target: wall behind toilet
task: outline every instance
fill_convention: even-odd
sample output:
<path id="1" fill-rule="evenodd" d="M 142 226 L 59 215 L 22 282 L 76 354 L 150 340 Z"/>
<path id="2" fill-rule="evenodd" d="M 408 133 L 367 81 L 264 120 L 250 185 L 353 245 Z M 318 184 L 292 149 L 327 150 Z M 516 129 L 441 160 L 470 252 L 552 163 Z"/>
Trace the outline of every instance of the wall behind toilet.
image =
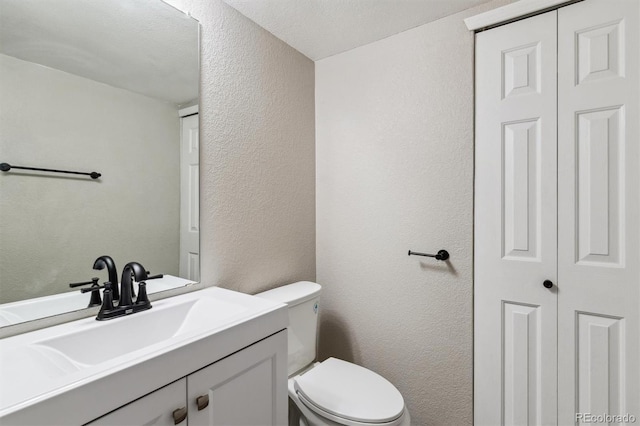
<path id="1" fill-rule="evenodd" d="M 314 67 L 313 63 L 220 1 L 170 0 L 176 7 L 189 12 L 202 23 L 202 63 L 201 132 L 203 165 L 202 184 L 202 281 L 253 293 L 287 282 L 316 278 L 324 286 L 320 332 L 320 357 L 339 356 L 378 371 L 394 383 L 404 395 L 416 425 L 459 425 L 472 424 L 472 230 L 473 172 L 473 35 L 465 29 L 462 18 L 510 2 L 500 0 L 317 62 L 314 111 Z M 406 255 L 408 248 L 426 251 L 448 248 L 452 256 L 451 267 Z M 314 128 L 317 141 L 314 166 Z"/>
<path id="2" fill-rule="evenodd" d="M 219 0 L 168 0 L 170 4 L 198 19 L 201 25 L 201 87 L 200 110 L 201 182 L 201 281 L 208 285 L 217 285 L 249 293 L 254 293 L 294 281 L 315 279 L 315 236 L 314 63 L 298 52 Z"/>
<path id="3" fill-rule="evenodd" d="M 510 2 L 499 0 L 316 62 L 317 280 L 323 287 L 319 345 L 321 360 L 332 355 L 353 361 L 382 374 L 399 388 L 407 403 L 414 425 L 472 425 L 472 316 L 473 158 L 473 86 L 474 36 L 464 27 L 463 18 Z M 434 253 L 444 248 L 452 254 L 449 265 L 432 259 L 406 256 L 409 249 Z"/>

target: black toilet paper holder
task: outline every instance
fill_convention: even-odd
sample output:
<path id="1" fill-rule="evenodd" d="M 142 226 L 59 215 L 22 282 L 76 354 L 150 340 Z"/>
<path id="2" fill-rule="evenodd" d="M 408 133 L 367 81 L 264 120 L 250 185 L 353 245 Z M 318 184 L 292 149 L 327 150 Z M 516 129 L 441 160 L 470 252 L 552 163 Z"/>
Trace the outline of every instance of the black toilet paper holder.
<path id="1" fill-rule="evenodd" d="M 447 250 L 442 249 L 437 252 L 437 254 L 432 254 L 416 252 L 409 250 L 408 253 L 409 256 L 414 255 L 428 257 L 432 257 L 436 259 L 437 260 L 446 261 L 450 256 Z"/>

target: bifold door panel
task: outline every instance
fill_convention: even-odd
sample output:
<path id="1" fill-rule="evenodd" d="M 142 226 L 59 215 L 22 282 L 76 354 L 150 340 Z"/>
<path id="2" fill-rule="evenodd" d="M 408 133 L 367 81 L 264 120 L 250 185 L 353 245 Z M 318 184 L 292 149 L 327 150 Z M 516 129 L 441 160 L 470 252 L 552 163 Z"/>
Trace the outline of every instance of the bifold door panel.
<path id="1" fill-rule="evenodd" d="M 475 421 L 477 425 L 516 424 L 554 424 L 556 417 L 556 345 L 556 289 L 543 287 L 544 280 L 556 282 L 557 254 L 556 86 L 556 41 L 557 12 L 553 11 L 535 17 L 478 34 L 476 40 L 476 141 L 475 236 Z"/>
<path id="2" fill-rule="evenodd" d="M 576 413 L 617 416 L 633 414 L 640 423 L 640 318 L 638 314 L 640 310 L 640 144 L 639 121 L 640 76 L 638 61 L 640 51 L 639 22 L 640 2 L 633 0 L 626 1 L 588 0 L 558 10 L 558 196 L 558 285 L 558 342 L 559 423 L 570 424 L 576 421 Z"/>

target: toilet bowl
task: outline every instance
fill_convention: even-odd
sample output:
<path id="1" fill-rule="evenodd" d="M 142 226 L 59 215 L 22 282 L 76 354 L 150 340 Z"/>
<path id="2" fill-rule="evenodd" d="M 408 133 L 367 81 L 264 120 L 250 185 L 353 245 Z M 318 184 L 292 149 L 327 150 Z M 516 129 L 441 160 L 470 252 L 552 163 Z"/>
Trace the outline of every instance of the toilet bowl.
<path id="1" fill-rule="evenodd" d="M 292 424 L 305 424 L 309 426 L 332 425 L 361 426 L 410 426 L 410 417 L 400 393 L 390 382 L 368 369 L 336 358 L 328 358 L 302 373 L 289 378 L 288 383 L 289 397 L 300 411 L 302 420 Z"/>
<path id="2" fill-rule="evenodd" d="M 256 296 L 287 304 L 289 313 L 288 342 L 288 391 L 290 403 L 289 418 L 289 426 L 410 426 L 410 416 L 400 392 L 387 380 L 373 371 L 349 362 L 334 358 L 329 358 L 321 362 L 316 362 L 317 318 L 321 286 L 311 282 L 299 282 L 257 294 Z"/>

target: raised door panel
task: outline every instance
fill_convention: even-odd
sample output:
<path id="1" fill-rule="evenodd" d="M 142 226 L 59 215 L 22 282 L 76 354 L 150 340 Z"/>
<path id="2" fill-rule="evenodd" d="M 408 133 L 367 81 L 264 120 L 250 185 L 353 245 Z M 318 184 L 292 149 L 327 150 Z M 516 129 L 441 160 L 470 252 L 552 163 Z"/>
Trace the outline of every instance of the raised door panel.
<path id="1" fill-rule="evenodd" d="M 503 175 L 502 196 L 502 218 L 503 260 L 529 260 L 540 263 L 540 218 L 541 192 L 539 186 L 541 167 L 540 159 L 541 155 L 540 120 L 536 118 L 517 122 L 503 123 L 502 146 L 503 157 L 502 162 Z"/>
<path id="2" fill-rule="evenodd" d="M 513 303 L 503 303 L 503 343 L 502 354 L 504 358 L 503 383 L 504 389 L 504 424 L 517 425 L 534 425 L 541 424 L 541 408 L 539 391 L 542 365 L 541 364 L 540 319 L 541 311 L 540 307 Z"/>
<path id="3" fill-rule="evenodd" d="M 576 222 L 577 228 L 575 237 L 577 248 L 576 262 L 581 265 L 604 266 L 619 266 L 623 264 L 624 247 L 620 247 L 624 242 L 624 224 L 621 219 L 624 198 L 619 194 L 624 185 L 624 154 L 623 121 L 624 109 L 618 106 L 593 110 L 576 112 L 576 142 L 575 146 L 576 184 Z"/>
<path id="4" fill-rule="evenodd" d="M 474 352 L 474 419 L 476 425 L 549 425 L 556 423 L 556 293 L 542 286 L 545 280 L 555 281 L 557 265 L 556 190 L 556 11 L 476 34 L 476 158 L 475 207 Z"/>
<path id="5" fill-rule="evenodd" d="M 577 331 L 576 329 L 577 363 L 577 393 L 578 399 L 576 413 L 611 414 L 619 414 L 624 412 L 624 383 L 626 375 L 626 369 L 624 357 L 624 335 L 625 319 L 592 314 L 580 313 L 576 315 Z"/>
<path id="6" fill-rule="evenodd" d="M 274 335 L 188 376 L 187 380 L 189 419 L 189 426 L 202 425 L 235 426 L 257 425 L 266 426 L 287 424 L 287 335 L 285 330 Z"/>
<path id="7" fill-rule="evenodd" d="M 588 424 L 585 413 L 613 416 L 611 424 L 620 424 L 627 413 L 640 420 L 640 266 L 640 111 L 639 107 L 640 77 L 638 62 L 640 51 L 639 21 L 640 3 L 636 0 L 588 0 L 559 9 L 558 26 L 558 103 L 559 119 L 558 248 L 559 254 L 558 277 L 558 348 L 559 420 L 560 424 Z"/>
<path id="8" fill-rule="evenodd" d="M 171 426 L 178 424 L 187 425 L 186 417 L 180 422 L 176 424 L 176 418 L 179 420 L 181 416 L 174 417 L 174 411 L 184 409 L 186 409 L 186 379 L 181 379 L 128 404 L 88 424 L 92 426 L 143 426 Z"/>

